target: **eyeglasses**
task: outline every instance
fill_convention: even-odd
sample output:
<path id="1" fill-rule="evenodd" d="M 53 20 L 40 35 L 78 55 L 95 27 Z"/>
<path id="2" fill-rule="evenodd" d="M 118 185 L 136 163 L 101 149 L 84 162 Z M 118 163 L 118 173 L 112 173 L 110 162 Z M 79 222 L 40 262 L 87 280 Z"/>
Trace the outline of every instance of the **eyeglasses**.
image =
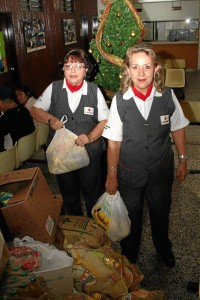
<path id="1" fill-rule="evenodd" d="M 78 63 L 74 63 L 72 64 L 64 64 L 64 69 L 67 70 L 72 70 L 72 68 L 74 68 L 78 70 L 82 70 L 80 69 L 85 68 L 85 66 Z"/>

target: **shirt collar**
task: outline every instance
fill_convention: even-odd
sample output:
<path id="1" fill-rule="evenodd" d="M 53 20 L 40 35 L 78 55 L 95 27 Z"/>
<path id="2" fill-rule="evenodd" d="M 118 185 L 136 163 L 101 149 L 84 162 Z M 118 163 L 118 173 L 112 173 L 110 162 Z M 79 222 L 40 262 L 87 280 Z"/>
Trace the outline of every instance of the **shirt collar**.
<path id="1" fill-rule="evenodd" d="M 123 98 L 124 100 L 128 100 L 133 97 L 136 97 L 132 89 L 132 87 L 129 87 L 127 91 L 124 93 Z M 159 92 L 155 89 L 154 85 L 151 92 L 151 93 L 148 98 L 148 99 L 154 97 L 154 96 L 157 97 L 161 97 L 162 95 L 163 94 Z"/>
<path id="2" fill-rule="evenodd" d="M 83 85 L 81 89 L 81 94 L 86 95 L 87 95 L 87 82 L 85 79 Z M 68 92 L 69 90 L 67 86 L 65 78 L 63 81 L 63 85 L 62 88 L 67 90 Z"/>
<path id="3" fill-rule="evenodd" d="M 132 89 L 134 93 L 137 97 L 143 101 L 146 101 L 149 97 L 151 93 L 153 86 L 154 85 L 150 84 L 145 95 L 138 90 L 133 86 L 132 85 Z"/>
<path id="4" fill-rule="evenodd" d="M 68 88 L 72 93 L 75 92 L 79 91 L 82 87 L 84 82 L 83 81 L 78 85 L 74 85 L 74 86 L 69 83 L 66 81 L 66 84 Z"/>

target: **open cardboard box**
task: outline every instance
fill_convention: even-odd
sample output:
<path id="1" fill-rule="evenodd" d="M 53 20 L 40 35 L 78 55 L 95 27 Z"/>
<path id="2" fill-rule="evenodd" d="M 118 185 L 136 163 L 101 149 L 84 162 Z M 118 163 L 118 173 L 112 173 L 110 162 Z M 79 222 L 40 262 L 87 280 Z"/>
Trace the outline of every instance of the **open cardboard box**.
<path id="1" fill-rule="evenodd" d="M 6 173 L 0 175 L 0 192 L 10 191 L 14 194 L 10 199 L 7 206 L 1 208 L 5 220 L 10 231 L 14 237 L 20 237 L 29 236 L 39 241 L 44 242 L 53 243 L 54 238 L 57 226 L 57 224 L 62 204 L 62 198 L 54 197 L 40 169 L 37 167 L 35 168 L 24 169 Z"/>
<path id="2" fill-rule="evenodd" d="M 36 276 L 36 277 L 41 278 L 44 280 L 44 287 L 46 284 L 53 296 L 54 294 L 55 299 L 57 299 L 56 297 L 63 295 L 64 296 L 69 295 L 73 295 L 74 293 L 73 280 L 72 270 L 72 266 L 67 266 L 63 264 L 61 266 L 57 265 L 57 267 L 53 267 L 50 264 L 46 270 L 37 271 L 33 272 Z M 42 284 L 41 280 L 40 279 L 40 284 Z"/>

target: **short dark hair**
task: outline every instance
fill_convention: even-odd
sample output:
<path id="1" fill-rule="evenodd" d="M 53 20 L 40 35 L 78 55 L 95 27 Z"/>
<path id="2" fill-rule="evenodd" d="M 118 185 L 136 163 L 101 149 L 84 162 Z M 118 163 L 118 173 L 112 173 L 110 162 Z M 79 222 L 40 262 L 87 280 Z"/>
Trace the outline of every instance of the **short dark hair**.
<path id="1" fill-rule="evenodd" d="M 26 85 L 19 85 L 15 87 L 15 91 L 20 91 L 25 93 L 29 98 L 33 96 L 34 95 L 30 88 Z"/>
<path id="2" fill-rule="evenodd" d="M 4 86 L 5 87 L 0 87 L 0 99 L 1 101 L 5 101 L 9 99 L 12 100 L 16 101 L 16 96 L 12 88 Z"/>

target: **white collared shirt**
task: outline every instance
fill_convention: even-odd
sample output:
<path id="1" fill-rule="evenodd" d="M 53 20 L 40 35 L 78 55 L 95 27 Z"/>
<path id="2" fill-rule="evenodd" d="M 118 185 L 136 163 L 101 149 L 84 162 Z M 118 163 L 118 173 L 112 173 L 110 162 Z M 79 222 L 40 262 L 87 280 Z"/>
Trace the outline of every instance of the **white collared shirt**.
<path id="1" fill-rule="evenodd" d="M 104 129 L 102 136 L 106 137 L 105 138 L 117 141 L 122 141 L 123 139 L 123 123 L 122 123 L 118 113 L 117 105 L 116 100 L 116 96 L 114 96 L 110 109 L 109 117 Z M 124 93 L 123 98 L 124 100 L 128 100 L 133 97 L 134 100 L 140 112 L 146 121 L 147 120 L 150 112 L 150 110 L 153 102 L 154 96 L 159 97 L 163 96 L 162 95 L 162 94 L 156 91 L 154 86 L 149 97 L 144 101 L 143 102 L 140 98 L 136 97 L 131 87 Z M 175 104 L 175 110 L 173 114 L 170 119 L 171 125 L 171 131 L 175 131 L 182 128 L 187 126 L 189 123 L 188 119 L 184 116 L 182 109 L 173 91 L 174 90 L 171 90 L 172 96 L 172 98 Z"/>
<path id="2" fill-rule="evenodd" d="M 66 91 L 68 95 L 68 100 L 69 106 L 72 112 L 74 113 L 79 105 L 80 101 L 82 95 L 87 95 L 87 81 L 84 80 L 83 86 L 77 91 L 72 93 L 68 88 L 66 84 L 66 80 L 64 78 L 63 83 L 63 88 L 67 90 Z M 33 107 L 44 109 L 42 110 L 48 111 L 50 107 L 51 102 L 52 88 L 52 82 L 45 90 L 35 103 Z M 101 121 L 107 119 L 108 117 L 109 110 L 103 95 L 99 88 L 97 90 L 97 97 L 98 117 L 98 121 Z"/>

